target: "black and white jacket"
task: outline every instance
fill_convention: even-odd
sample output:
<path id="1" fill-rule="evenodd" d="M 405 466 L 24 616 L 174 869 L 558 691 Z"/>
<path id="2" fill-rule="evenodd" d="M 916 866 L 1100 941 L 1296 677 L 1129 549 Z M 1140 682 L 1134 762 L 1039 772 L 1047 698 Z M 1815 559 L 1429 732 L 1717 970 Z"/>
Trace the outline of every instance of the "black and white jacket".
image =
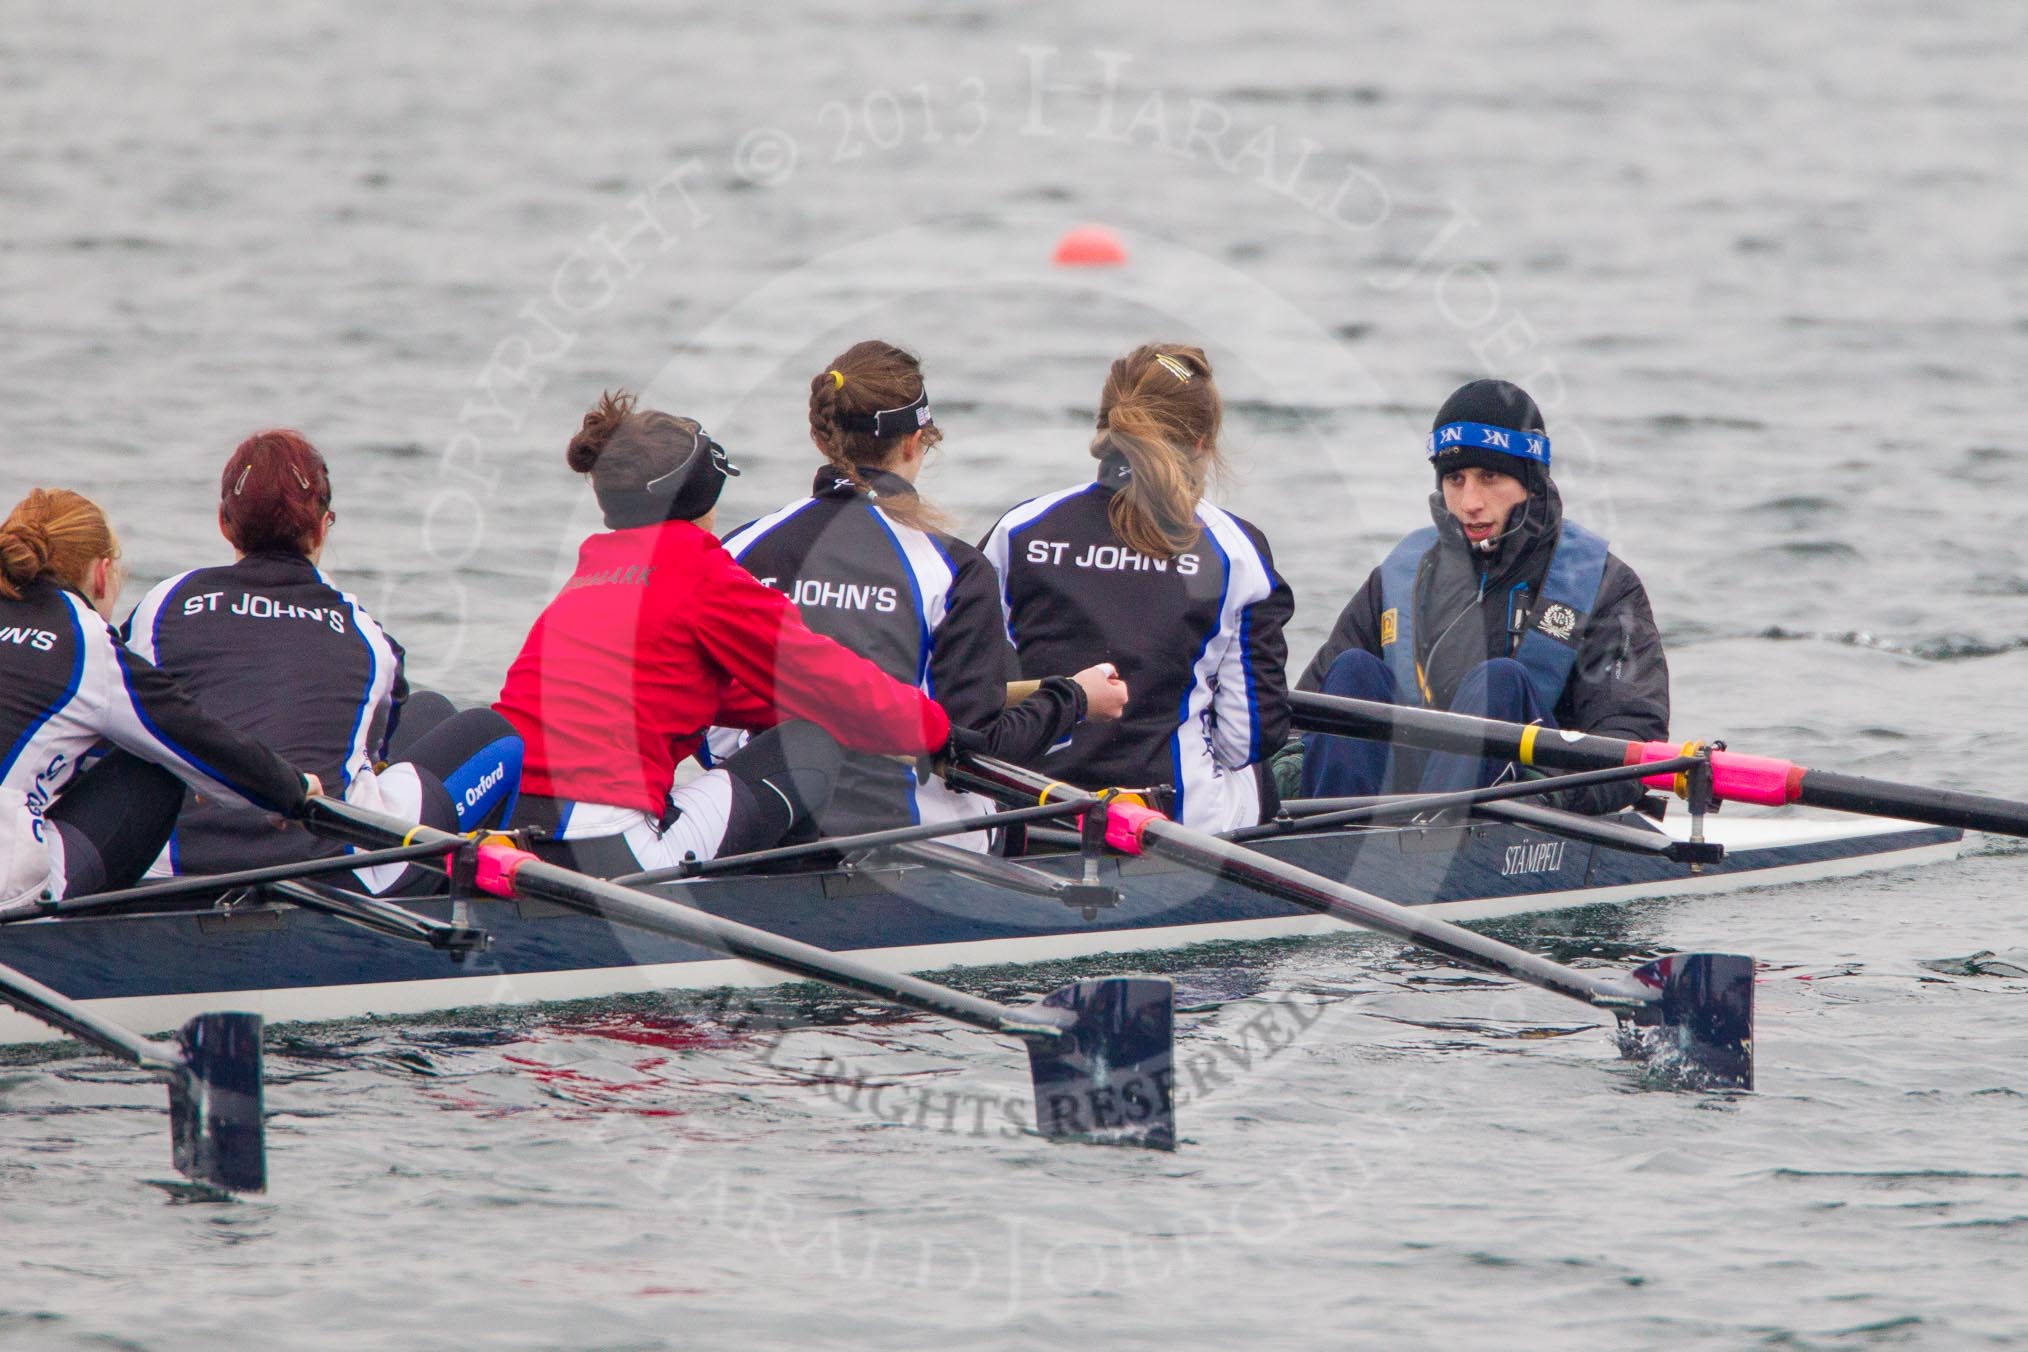
<path id="1" fill-rule="evenodd" d="M 1083 725 L 1036 767 L 1085 788 L 1174 785 L 1176 819 L 1203 829 L 1221 830 L 1256 823 L 1267 807 L 1255 766 L 1282 744 L 1289 722 L 1283 629 L 1293 609 L 1291 590 L 1276 571 L 1266 539 L 1252 524 L 1205 502 L 1198 505 L 1199 540 L 1173 560 L 1150 559 L 1122 543 L 1108 517 L 1111 500 L 1130 472 L 1121 457 L 1107 457 L 1093 483 L 1036 498 L 1005 513 L 981 547 L 1000 575 L 1003 614 L 1024 671 L 1030 674 L 1072 671 L 1103 660 L 1113 662 L 1131 691 L 1126 715 L 1116 723 Z"/>
<path id="2" fill-rule="evenodd" d="M 1085 711 L 1084 692 L 1068 679 L 1049 681 L 1039 693 L 1011 709 L 1005 708 L 1006 685 L 1020 675 L 1001 615 L 996 573 L 976 549 L 944 534 L 909 527 L 893 519 L 879 504 L 915 493 L 907 480 L 881 471 L 868 474 L 870 495 L 828 467 L 819 471 L 812 495 L 728 534 L 725 548 L 764 583 L 790 595 L 810 628 L 865 657 L 899 681 L 921 688 L 944 707 L 952 722 L 985 734 L 991 755 L 1027 762 L 1070 733 Z M 822 824 L 828 835 L 915 822 L 949 821 L 992 811 L 988 799 L 954 792 L 884 757 L 851 757 Z M 953 841 L 982 849 L 983 835 Z M 720 733 L 712 744 L 721 755 L 729 743 Z"/>
<path id="3" fill-rule="evenodd" d="M 28 585 L 20 601 L 0 601 L 0 819 L 0 844 L 13 852 L 45 850 L 54 894 L 61 897 L 62 865 L 59 837 L 42 820 L 50 804 L 102 739 L 171 770 L 202 794 L 270 812 L 294 813 L 304 799 L 304 781 L 285 761 L 253 739 L 207 716 L 168 674 L 122 644 L 110 625 L 79 595 L 46 579 Z M 25 876 L 44 863 L 0 859 L 0 877 Z"/>
<path id="4" fill-rule="evenodd" d="M 351 796 L 355 782 L 371 777 L 407 696 L 402 650 L 350 594 L 340 591 L 308 558 L 294 552 L 263 552 L 229 565 L 198 569 L 171 577 L 150 590 L 129 618 L 124 631 L 132 650 L 171 674 L 206 711 L 240 729 L 320 778 L 331 793 Z M 341 849 L 296 830 L 277 832 L 258 815 L 207 800 L 186 803 L 161 871 L 205 873 L 338 853 Z"/>

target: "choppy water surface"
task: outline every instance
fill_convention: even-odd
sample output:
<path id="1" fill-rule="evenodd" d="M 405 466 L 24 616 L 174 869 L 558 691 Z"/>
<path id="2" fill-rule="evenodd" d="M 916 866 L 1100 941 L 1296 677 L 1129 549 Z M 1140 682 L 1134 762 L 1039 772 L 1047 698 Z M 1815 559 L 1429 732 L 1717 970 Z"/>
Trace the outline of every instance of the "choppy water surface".
<path id="1" fill-rule="evenodd" d="M 626 382 L 703 419 L 748 467 L 724 510 L 743 519 L 805 489 L 802 390 L 826 356 L 871 333 L 923 351 L 948 442 L 927 489 L 973 528 L 1019 497 L 1085 476 L 1090 409 L 1109 358 L 1153 335 L 1203 341 L 1229 396 L 1234 505 L 1265 527 L 1297 592 L 1299 662 L 1385 544 L 1420 519 L 1426 415 L 1455 382 L 1490 369 L 1545 398 L 1567 499 L 1644 575 L 1671 641 L 1679 730 L 1835 767 L 2024 796 L 2028 447 L 2020 433 L 2028 312 L 2015 164 L 2028 113 L 2015 69 L 2028 21 L 2001 6 L 1258 7 L 845 8 L 12 6 L 0 43 L 0 499 L 43 481 L 85 487 L 115 512 L 138 583 L 223 556 L 211 524 L 217 466 L 254 427 L 298 424 L 332 454 L 342 521 L 328 560 L 408 646 L 422 680 L 483 698 L 593 517 L 559 449 L 599 387 Z M 1583 1010 L 1362 940 L 1185 955 L 1183 1051 L 1224 1069 L 1190 1101 L 1175 1156 L 1046 1147 L 1002 1132 L 988 1110 L 1023 1090 L 1017 1051 L 980 1036 L 817 996 L 785 996 L 786 1034 L 710 1003 L 655 1001 L 468 1021 L 293 1030 L 273 1047 L 271 1194 L 206 1205 L 169 1186 L 159 1091 L 98 1060 L 60 1052 L 0 1069 L 0 1345 L 470 1347 L 1233 1345 L 1976 1346 L 2028 1338 L 2028 1109 L 2020 968 L 1935 961 L 2023 949 L 2020 856 L 1984 843 L 1964 863 L 1923 873 L 1545 919 L 1511 935 L 1574 958 L 1717 946 L 1761 959 L 1759 1094 L 1654 1092 Z M 1050 242 L 1083 219 L 1117 225 L 1136 257 L 1119 271 L 1052 272 Z M 1245 1023 L 1268 1013 L 1290 1045 L 1245 1067 Z M 1048 990 L 1061 971 L 968 977 L 1001 995 Z"/>

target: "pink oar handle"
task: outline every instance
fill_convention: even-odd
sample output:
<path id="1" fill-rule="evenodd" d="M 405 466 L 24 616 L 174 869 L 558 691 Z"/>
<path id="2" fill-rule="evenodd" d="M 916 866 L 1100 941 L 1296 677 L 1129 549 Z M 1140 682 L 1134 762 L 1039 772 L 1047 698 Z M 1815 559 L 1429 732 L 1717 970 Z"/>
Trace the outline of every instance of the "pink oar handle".
<path id="1" fill-rule="evenodd" d="M 1725 751 L 1712 752 L 1713 794 L 1719 800 L 1778 806 L 1797 801 L 1806 769 L 1784 760 Z M 1699 743 L 1674 744 L 1648 741 L 1634 746 L 1628 763 L 1650 763 L 1674 759 L 1697 751 Z M 1676 790 L 1679 775 L 1661 774 L 1643 778 L 1644 785 L 1665 790 Z"/>

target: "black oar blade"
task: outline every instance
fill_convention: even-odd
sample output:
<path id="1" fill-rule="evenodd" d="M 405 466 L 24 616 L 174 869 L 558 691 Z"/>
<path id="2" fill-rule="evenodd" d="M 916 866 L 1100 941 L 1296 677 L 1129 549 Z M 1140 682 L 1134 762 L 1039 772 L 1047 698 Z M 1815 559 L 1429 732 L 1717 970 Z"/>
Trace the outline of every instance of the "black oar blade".
<path id="1" fill-rule="evenodd" d="M 216 1012 L 199 1015 L 183 1026 L 176 1038 L 184 1056 L 184 1067 L 169 1079 L 175 1167 L 191 1179 L 235 1192 L 261 1192 L 266 1184 L 262 1094 L 262 1020 L 256 1013 Z"/>
<path id="2" fill-rule="evenodd" d="M 1042 1007 L 1069 1012 L 1073 1017 L 1064 1037 L 1051 1042 L 1029 1042 L 1038 1129 L 1049 1138 L 1173 1150 L 1176 1146 L 1173 1057 L 1174 1000 L 1172 983 L 1166 978 L 1112 977 L 1071 983 L 1041 1000 Z"/>
<path id="3" fill-rule="evenodd" d="M 1677 1053 L 1695 1071 L 1702 1084 L 1753 1089 L 1753 959 L 1731 954 L 1694 953 L 1668 955 L 1633 970 L 1632 979 L 1659 992 L 1658 998 L 1634 1015 L 1635 1024 L 1656 1030 L 1648 1036 L 1661 1044 L 1658 1050 Z"/>

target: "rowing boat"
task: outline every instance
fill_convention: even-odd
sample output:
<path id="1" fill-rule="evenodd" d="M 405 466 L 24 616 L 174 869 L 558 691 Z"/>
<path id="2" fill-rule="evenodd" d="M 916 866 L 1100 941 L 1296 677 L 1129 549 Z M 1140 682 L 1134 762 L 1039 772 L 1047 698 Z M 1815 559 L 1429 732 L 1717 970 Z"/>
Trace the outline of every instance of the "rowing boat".
<path id="1" fill-rule="evenodd" d="M 408 901 L 407 911 L 440 924 L 430 935 L 400 936 L 262 891 L 210 909 L 54 918 L 0 926 L 0 962 L 63 992 L 100 1015 L 140 1029 L 167 1029 L 205 1010 L 249 1010 L 275 1022 L 331 1020 L 675 990 L 764 985 L 786 980 L 780 971 L 534 900 Z M 884 853 L 848 866 L 793 873 L 728 874 L 646 887 L 702 911 L 901 973 L 1000 965 L 1342 932 L 1339 921 L 1154 857 L 1083 859 L 1071 852 L 1033 855 L 1024 862 L 1058 879 L 1092 879 L 1099 887 L 1037 896 Z M 1953 828 L 1859 818 L 1820 818 L 1794 814 L 1710 817 L 1705 832 L 1724 858 L 1696 867 L 1499 819 L 1448 825 L 1363 826 L 1253 841 L 1262 852 L 1433 917 L 1467 921 L 1574 907 L 1799 883 L 1955 858 L 1963 833 Z M 25 1015 L 0 1008 L 0 1043 L 26 1043 L 62 1035 Z M 1630 813 L 1618 824 L 1662 839 L 1687 840 L 1687 820 L 1656 825 Z"/>
<path id="2" fill-rule="evenodd" d="M 1166 977 L 1115 975 L 1071 982 L 1028 1004 L 1008 1006 L 913 973 L 1303 934 L 1345 923 L 1612 1013 L 1622 1053 L 1688 1072 L 1690 1086 L 1752 1091 L 1754 959 L 1722 951 L 1668 953 L 1628 970 L 1568 966 L 1461 926 L 1456 921 L 1681 893 L 1809 881 L 1955 856 L 1966 828 L 2028 837 L 2028 803 L 1817 770 L 1708 743 L 1641 743 L 1308 694 L 1295 711 L 1309 732 L 1390 739 L 1567 772 L 1447 793 L 1291 802 L 1272 821 L 1215 836 L 1169 820 L 1142 791 L 1081 789 L 971 751 L 954 751 L 937 769 L 950 785 L 1000 803 L 1000 813 L 778 847 L 603 881 L 543 861 L 516 835 L 452 834 L 316 794 L 303 807 L 306 828 L 363 853 L 78 897 L 21 899 L 0 908 L 0 1001 L 45 1026 L 75 1035 L 168 1084 L 175 1164 L 203 1188 L 258 1192 L 266 1179 L 260 1031 L 263 1017 L 294 1022 L 812 979 L 1012 1039 L 1027 1050 L 1038 1134 L 1050 1140 L 1177 1148 L 1173 992 Z M 1687 827 L 1581 818 L 1545 805 L 1562 789 L 1625 780 L 1673 790 L 1689 804 Z M 333 889 L 323 874 L 398 861 L 442 871 L 446 895 L 417 909 Z M 1828 822 L 1788 814 L 1708 825 L 1723 802 L 1824 807 L 1872 818 Z M 992 825 L 1012 844 L 1044 846 L 1020 861 L 974 854 L 935 840 Z M 160 1026 L 195 1010 L 171 1039 L 150 1040 L 129 1025 Z M 0 1042 L 47 1036 L 19 1020 L 0 1023 Z M 210 902 L 197 911 L 161 909 L 196 896 Z"/>

